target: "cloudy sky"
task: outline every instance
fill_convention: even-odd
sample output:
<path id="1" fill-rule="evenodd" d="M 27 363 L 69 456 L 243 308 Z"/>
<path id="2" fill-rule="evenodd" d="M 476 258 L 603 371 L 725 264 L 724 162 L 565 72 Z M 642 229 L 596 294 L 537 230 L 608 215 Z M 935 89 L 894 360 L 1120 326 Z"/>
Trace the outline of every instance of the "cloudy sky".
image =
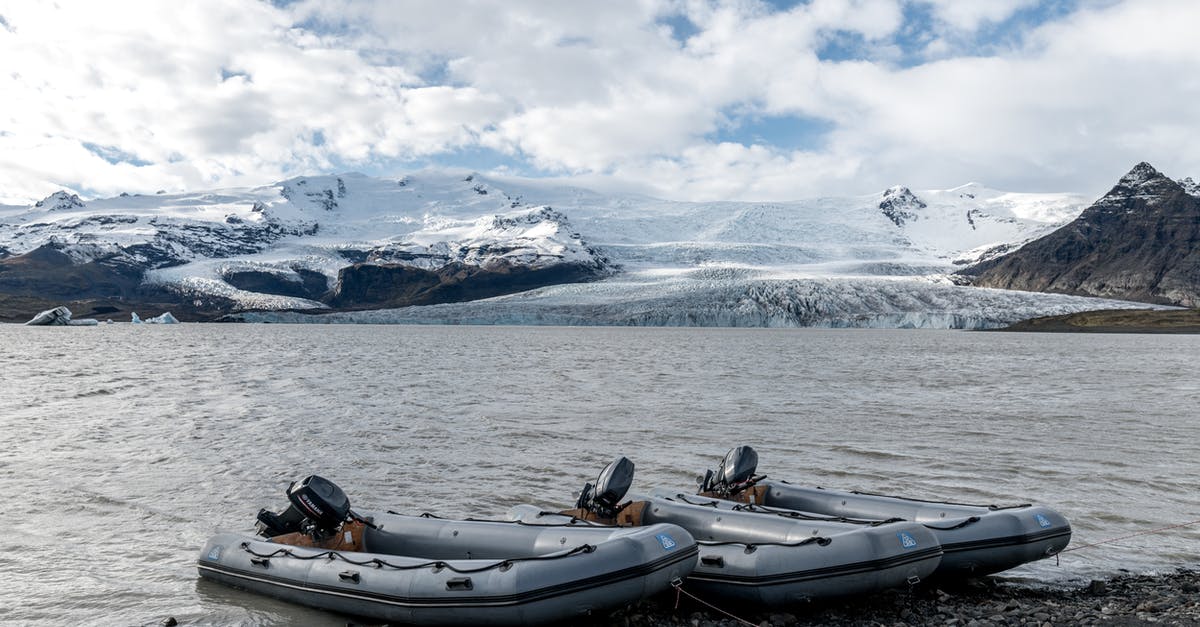
<path id="1" fill-rule="evenodd" d="M 582 0 L 304 0 L 293 2 L 222 0 L 121 2 L 0 0 L 0 202 L 27 202 L 64 187 L 87 196 L 260 184 L 299 174 L 356 171 L 389 177 L 427 167 L 453 167 L 526 176 L 567 178 L 592 187 L 633 190 L 679 199 L 784 199 L 874 192 L 894 184 L 940 189 L 975 180 L 1001 189 L 1101 193 L 1137 161 L 1146 160 L 1173 177 L 1200 176 L 1200 3 L 1195 0 Z"/>

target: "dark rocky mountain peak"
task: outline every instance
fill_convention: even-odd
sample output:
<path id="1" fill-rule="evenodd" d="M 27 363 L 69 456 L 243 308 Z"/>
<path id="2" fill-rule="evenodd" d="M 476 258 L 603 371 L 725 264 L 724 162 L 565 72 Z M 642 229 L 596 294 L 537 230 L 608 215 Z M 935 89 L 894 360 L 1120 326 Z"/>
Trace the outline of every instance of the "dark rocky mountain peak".
<path id="1" fill-rule="evenodd" d="M 1200 183 L 1197 183 L 1191 176 L 1177 181 L 1182 188 L 1190 195 L 1197 197 L 1200 197 Z"/>
<path id="2" fill-rule="evenodd" d="M 1164 175 L 1146 162 L 1141 162 L 1124 175 L 1118 182 L 1099 202 L 1107 204 L 1122 203 L 1126 200 L 1133 197 L 1144 197 L 1149 198 L 1165 196 L 1178 191 L 1182 191 L 1180 184 Z"/>
<path id="3" fill-rule="evenodd" d="M 960 273 L 972 277 L 974 284 L 987 287 L 1086 295 L 1192 307 L 1200 305 L 1200 198 L 1189 194 L 1182 185 L 1142 161 L 1121 179 L 1107 194 L 1081 213 L 1077 219 L 1050 234 L 1006 255 L 967 268 Z"/>
<path id="4" fill-rule="evenodd" d="M 907 222 L 919 218 L 918 211 L 927 207 L 926 203 L 916 196 L 909 188 L 902 186 L 893 186 L 885 191 L 879 205 L 880 211 L 897 226 L 902 226 Z"/>
<path id="5" fill-rule="evenodd" d="M 1148 162 L 1143 161 L 1137 164 L 1119 180 L 1118 185 L 1131 186 L 1136 186 L 1164 176 Z"/>

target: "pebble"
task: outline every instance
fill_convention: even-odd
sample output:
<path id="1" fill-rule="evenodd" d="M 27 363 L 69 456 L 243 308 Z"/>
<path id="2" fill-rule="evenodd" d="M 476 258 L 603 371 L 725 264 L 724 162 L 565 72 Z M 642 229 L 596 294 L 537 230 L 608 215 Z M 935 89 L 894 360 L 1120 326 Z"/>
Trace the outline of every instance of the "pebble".
<path id="1" fill-rule="evenodd" d="M 1094 580 L 1083 586 L 1067 588 L 1033 587 L 992 578 L 973 580 L 952 586 L 944 582 L 934 587 L 921 584 L 908 589 L 884 591 L 868 597 L 857 597 L 840 602 L 812 603 L 767 612 L 751 607 L 739 607 L 709 598 L 728 615 L 685 601 L 675 610 L 675 594 L 645 601 L 609 615 L 599 615 L 588 621 L 573 621 L 570 627 L 621 625 L 632 627 L 734 627 L 808 627 L 826 624 L 831 627 L 898 626 L 997 627 L 1007 625 L 1050 627 L 1061 625 L 1173 625 L 1200 625 L 1200 570 L 1182 569 L 1174 573 L 1156 576 L 1123 574 L 1107 580 Z"/>

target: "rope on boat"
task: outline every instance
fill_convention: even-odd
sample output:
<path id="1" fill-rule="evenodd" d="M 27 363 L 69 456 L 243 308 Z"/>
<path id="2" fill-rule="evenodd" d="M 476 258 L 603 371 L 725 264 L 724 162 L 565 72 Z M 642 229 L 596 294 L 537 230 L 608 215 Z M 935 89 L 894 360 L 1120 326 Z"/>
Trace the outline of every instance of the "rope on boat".
<path id="1" fill-rule="evenodd" d="M 752 503 L 740 504 L 730 506 L 731 511 L 740 511 L 769 514 L 792 519 L 819 522 L 834 522 L 863 525 L 876 526 L 906 521 L 902 518 L 892 518 L 881 520 L 873 520 L 847 517 L 843 516 L 825 516 L 792 510 L 780 509 Z M 696 501 L 689 499 L 687 494 L 679 493 L 673 498 L 663 497 L 669 500 L 678 500 L 686 504 L 709 507 L 718 508 L 720 503 L 716 500 Z"/>
<path id="2" fill-rule="evenodd" d="M 931 500 L 900 496 L 881 494 L 863 491 L 853 490 L 851 494 L 864 496 L 883 497 L 913 502 L 946 505 L 970 507 L 985 508 L 991 511 L 999 511 L 1013 509 L 1019 509 L 1031 507 L 1031 503 L 1009 505 L 983 504 L 974 504 L 950 502 Z M 825 489 L 818 486 L 817 489 Z"/>
<path id="3" fill-rule="evenodd" d="M 682 589 L 682 581 L 676 580 L 670 584 L 676 589 L 676 595 L 675 610 L 679 608 L 681 594 L 687 596 L 693 600 L 732 619 L 738 623 L 752 627 L 759 627 L 756 623 L 750 622 L 720 608 Z"/>
<path id="4" fill-rule="evenodd" d="M 719 501 L 712 499 L 708 499 L 701 502 L 690 500 L 686 494 L 681 493 L 677 493 L 674 499 L 668 497 L 666 500 L 673 500 L 677 499 L 684 503 L 692 505 L 717 508 L 719 504 Z"/>
<path id="5" fill-rule="evenodd" d="M 875 520 L 852 518 L 841 516 L 824 516 L 793 510 L 783 510 L 751 503 L 752 504 L 740 504 L 730 507 L 734 511 L 741 511 L 770 514 L 786 518 L 799 520 L 819 522 L 833 522 L 862 525 L 877 526 L 906 521 L 902 518 L 892 518 L 880 520 Z"/>
<path id="6" fill-rule="evenodd" d="M 948 531 L 958 529 L 974 523 L 981 519 L 977 516 L 972 516 L 954 525 L 941 527 L 926 523 L 923 525 L 927 528 L 934 530 Z"/>
<path id="7" fill-rule="evenodd" d="M 1153 534 L 1190 526 L 1200 524 L 1200 519 L 1191 521 L 1133 533 L 1092 543 L 1086 544 L 1064 549 L 1057 554 L 1060 555 L 1067 552 L 1094 547 L 1127 539 L 1140 536 Z"/>
<path id="8" fill-rule="evenodd" d="M 816 543 L 819 546 L 826 546 L 833 542 L 831 538 L 819 536 L 812 536 L 796 542 L 753 542 L 723 541 L 711 541 L 697 540 L 696 543 L 703 546 L 722 546 L 739 545 L 744 546 L 746 554 L 753 553 L 760 546 L 798 547 Z"/>
<path id="9" fill-rule="evenodd" d="M 585 520 L 570 516 L 568 522 L 562 523 L 532 523 L 521 520 L 473 518 L 460 518 L 450 519 L 428 512 L 424 512 L 416 517 L 439 520 L 451 520 L 467 522 L 503 523 L 521 526 L 554 528 L 552 527 L 568 527 L 581 525 L 601 527 L 609 527 L 614 526 Z M 538 511 L 537 517 L 550 516 L 568 517 L 558 512 L 548 511 Z M 400 515 L 407 515 L 393 510 L 387 510 L 387 514 Z"/>
<path id="10" fill-rule="evenodd" d="M 461 574 L 471 574 L 496 569 L 507 570 L 517 562 L 540 561 L 560 559 L 579 554 L 589 554 L 596 550 L 595 545 L 585 544 L 573 548 L 563 553 L 507 559 L 475 568 L 461 568 L 440 560 L 408 565 L 399 565 L 377 558 L 366 560 L 355 560 L 335 551 L 327 551 L 306 555 L 298 555 L 288 548 L 281 548 L 269 553 L 260 553 L 253 550 L 248 542 L 243 542 L 239 547 L 257 558 L 272 558 L 280 555 L 301 560 L 328 559 L 339 559 L 355 566 L 370 566 L 376 568 L 388 567 L 397 570 L 413 570 L 427 568 L 433 568 L 435 572 L 444 569 Z"/>

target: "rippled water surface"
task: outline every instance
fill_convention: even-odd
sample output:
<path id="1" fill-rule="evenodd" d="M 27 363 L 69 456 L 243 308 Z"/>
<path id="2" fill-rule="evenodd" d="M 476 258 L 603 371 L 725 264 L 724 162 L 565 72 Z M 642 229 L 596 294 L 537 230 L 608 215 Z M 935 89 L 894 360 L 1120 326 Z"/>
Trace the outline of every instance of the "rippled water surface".
<path id="1" fill-rule="evenodd" d="M 6 532 L 0 535 L 0 622 L 154 624 L 171 615 L 185 623 L 345 624 L 345 619 L 198 581 L 194 561 L 202 541 L 217 529 L 250 530 L 260 506 L 282 507 L 288 482 L 315 472 L 345 487 L 357 508 L 499 518 L 514 503 L 569 506 L 580 486 L 618 453 L 637 462 L 636 488 L 689 485 L 733 444 L 752 444 L 760 453 L 760 473 L 795 482 L 979 503 L 1041 502 L 1060 509 L 1075 524 L 1075 546 L 1200 518 L 1196 460 L 1200 457 L 1200 336 L 1062 335 L 900 331 L 250 325 L 106 326 L 88 328 L 30 328 L 0 325 L 0 481 Z M 1063 583 L 1130 570 L 1145 572 L 1200 565 L 1199 525 L 1072 552 L 1006 573 L 1019 581 Z"/>

